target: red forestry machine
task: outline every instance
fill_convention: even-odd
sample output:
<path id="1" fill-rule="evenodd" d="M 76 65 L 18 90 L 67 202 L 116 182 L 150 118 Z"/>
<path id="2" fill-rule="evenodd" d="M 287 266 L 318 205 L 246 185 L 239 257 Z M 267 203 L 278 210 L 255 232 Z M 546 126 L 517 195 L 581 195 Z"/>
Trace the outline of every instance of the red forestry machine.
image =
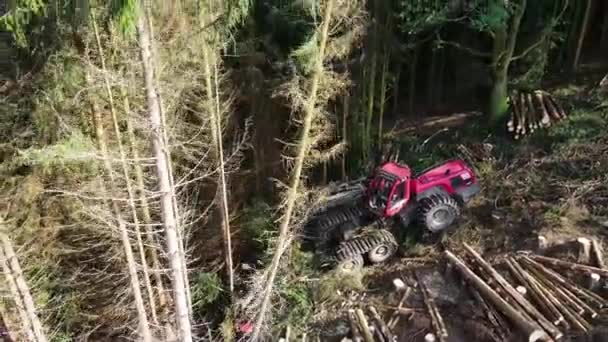
<path id="1" fill-rule="evenodd" d="M 339 268 L 350 269 L 362 266 L 366 260 L 371 263 L 382 263 L 394 255 L 398 248 L 396 235 L 400 235 L 398 230 L 407 228 L 416 222 L 426 231 L 432 233 L 440 233 L 453 224 L 461 214 L 460 210 L 469 200 L 480 192 L 480 187 L 473 169 L 462 160 L 450 160 L 414 175 L 408 166 L 392 161 L 381 164 L 368 178 L 338 185 L 329 195 L 320 208 L 316 209 L 304 228 L 304 240 L 313 243 L 315 249 L 324 251 L 333 257 Z"/>

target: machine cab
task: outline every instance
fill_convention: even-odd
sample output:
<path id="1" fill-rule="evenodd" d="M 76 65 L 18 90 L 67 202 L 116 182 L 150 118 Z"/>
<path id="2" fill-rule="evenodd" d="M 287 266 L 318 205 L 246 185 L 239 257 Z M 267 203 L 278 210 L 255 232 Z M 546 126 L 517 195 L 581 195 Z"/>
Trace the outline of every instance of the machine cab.
<path id="1" fill-rule="evenodd" d="M 377 168 L 368 186 L 368 204 L 371 210 L 383 217 L 392 217 L 401 211 L 407 204 L 410 198 L 410 188 L 411 170 L 409 167 L 393 162 L 388 162 Z"/>

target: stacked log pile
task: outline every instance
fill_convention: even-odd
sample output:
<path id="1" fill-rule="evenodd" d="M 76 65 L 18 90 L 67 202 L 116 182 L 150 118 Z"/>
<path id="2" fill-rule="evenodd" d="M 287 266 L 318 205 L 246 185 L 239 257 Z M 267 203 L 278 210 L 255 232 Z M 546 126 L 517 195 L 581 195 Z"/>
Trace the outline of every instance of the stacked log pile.
<path id="1" fill-rule="evenodd" d="M 516 340 L 529 341 L 560 341 L 570 332 L 589 334 L 595 322 L 608 305 L 608 300 L 599 294 L 608 276 L 600 244 L 595 240 L 580 238 L 575 241 L 579 246 L 578 261 L 573 262 L 524 251 L 502 255 L 499 263 L 490 263 L 469 245 L 464 244 L 464 252 L 460 257 L 448 250 L 444 252 L 449 263 L 462 280 L 476 307 L 492 330 L 487 334 L 496 342 L 511 341 L 513 337 L 524 336 Z M 367 313 L 362 309 L 350 310 L 351 335 L 342 341 L 362 341 L 367 342 L 392 341 L 400 336 L 396 326 L 401 318 L 412 318 L 416 315 L 423 315 L 429 318 L 430 322 L 425 341 L 447 341 L 449 333 L 441 313 L 427 287 L 419 275 L 415 273 L 415 283 L 408 286 L 400 279 L 394 279 L 396 296 L 401 299 L 384 320 L 374 306 L 367 306 Z M 407 307 L 408 300 L 416 289 L 424 302 L 424 307 L 418 308 Z M 545 249 L 539 249 L 537 253 L 543 253 Z"/>
<path id="2" fill-rule="evenodd" d="M 507 130 L 517 139 L 532 133 L 540 129 L 549 127 L 556 122 L 566 118 L 567 114 L 560 103 L 548 92 L 541 90 L 535 90 L 533 91 L 513 91 L 509 97 L 510 103 L 510 116 L 507 123 Z"/>
<path id="3" fill-rule="evenodd" d="M 445 255 L 469 286 L 480 307 L 485 313 L 494 330 L 493 338 L 497 341 L 506 341 L 508 333 L 513 328 L 523 335 L 527 341 L 558 341 L 568 332 L 574 330 L 584 334 L 590 332 L 594 321 L 599 315 L 600 311 L 608 306 L 608 301 L 595 291 L 602 278 L 608 277 L 608 270 L 603 268 L 603 257 L 598 243 L 594 242 L 591 249 L 582 249 L 584 257 L 579 257 L 579 260 L 595 260 L 596 266 L 562 260 L 535 254 L 531 252 L 519 252 L 504 257 L 501 264 L 506 270 L 501 273 L 472 248 L 465 244 L 465 248 L 469 261 L 465 263 L 466 258 L 459 257 L 449 251 L 445 251 Z M 590 253 L 595 254 L 592 259 Z"/>

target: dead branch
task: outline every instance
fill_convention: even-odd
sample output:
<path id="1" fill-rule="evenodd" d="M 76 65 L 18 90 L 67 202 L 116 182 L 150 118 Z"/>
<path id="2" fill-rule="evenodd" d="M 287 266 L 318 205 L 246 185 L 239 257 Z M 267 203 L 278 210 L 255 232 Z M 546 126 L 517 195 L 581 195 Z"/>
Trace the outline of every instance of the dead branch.
<path id="1" fill-rule="evenodd" d="M 434 326 L 437 336 L 439 336 L 439 340 L 443 342 L 447 340 L 448 336 L 448 332 L 442 317 L 439 312 L 434 300 L 430 295 L 424 283 L 416 272 L 416 276 L 426 306 L 433 326 Z"/>

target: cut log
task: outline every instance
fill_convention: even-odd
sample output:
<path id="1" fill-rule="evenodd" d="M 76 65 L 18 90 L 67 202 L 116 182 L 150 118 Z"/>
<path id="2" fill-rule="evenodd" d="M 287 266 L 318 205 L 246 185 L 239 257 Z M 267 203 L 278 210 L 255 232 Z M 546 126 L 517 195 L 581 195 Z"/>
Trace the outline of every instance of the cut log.
<path id="1" fill-rule="evenodd" d="M 538 287 L 563 315 L 566 319 L 566 323 L 570 328 L 570 324 L 579 330 L 583 331 L 587 331 L 586 322 L 580 315 L 578 310 L 581 310 L 575 306 L 563 304 L 560 300 L 560 298 L 567 303 L 571 303 L 569 298 L 564 298 L 564 294 L 556 290 L 555 283 L 547 282 L 546 278 L 538 274 L 537 270 L 530 268 L 529 265 L 521 264 L 522 267 L 527 266 L 526 270 L 522 269 L 525 274 L 528 274 L 529 279 L 537 284 Z M 533 273 L 535 277 L 532 276 Z"/>
<path id="2" fill-rule="evenodd" d="M 398 305 L 390 319 L 388 325 L 390 329 L 394 329 L 398 322 L 400 318 L 400 314 L 401 314 L 400 310 L 403 306 L 411 293 L 412 289 L 411 287 L 407 287 Z"/>
<path id="3" fill-rule="evenodd" d="M 539 114 L 534 103 L 532 94 L 528 93 L 526 97 L 527 97 L 527 101 L 529 109 L 529 114 L 527 118 L 528 127 L 531 133 L 532 132 L 533 132 L 538 128 Z"/>
<path id="4" fill-rule="evenodd" d="M 592 252 L 594 261 L 598 268 L 602 269 L 606 269 L 605 262 L 603 256 L 603 251 L 601 245 L 597 239 L 592 239 Z"/>
<path id="5" fill-rule="evenodd" d="M 544 92 L 545 98 L 548 99 L 551 104 L 556 110 L 556 111 L 559 115 L 560 120 L 566 118 L 566 113 L 562 106 L 558 103 L 558 102 L 551 94 Z"/>
<path id="6" fill-rule="evenodd" d="M 493 307 L 489 305 L 486 301 L 480 294 L 476 288 L 470 287 L 470 291 L 473 296 L 481 306 L 482 310 L 486 315 L 491 324 L 499 337 L 500 341 L 506 341 L 508 336 L 508 328 L 505 322 L 499 314 L 499 313 L 495 311 Z"/>
<path id="7" fill-rule="evenodd" d="M 576 241 L 577 241 L 578 247 L 578 262 L 583 264 L 587 264 L 590 262 L 591 250 L 591 241 L 587 238 L 583 237 L 579 237 Z"/>
<path id="8" fill-rule="evenodd" d="M 527 294 L 527 290 L 526 287 L 522 286 L 518 286 L 515 288 L 517 292 L 521 294 L 523 296 L 525 296 Z"/>
<path id="9" fill-rule="evenodd" d="M 429 333 L 425 335 L 424 340 L 426 342 L 435 342 L 436 340 L 436 338 L 434 334 L 430 333 Z"/>
<path id="10" fill-rule="evenodd" d="M 360 309 L 356 309 L 355 312 L 360 330 L 362 333 L 365 342 L 374 342 L 374 339 L 371 331 L 370 330 L 369 324 L 362 310 Z"/>
<path id="11" fill-rule="evenodd" d="M 529 108 L 527 104 L 527 102 L 525 94 L 521 93 L 520 95 L 521 113 L 521 117 L 520 115 L 521 120 L 518 124 L 518 133 L 522 135 L 526 135 L 526 118 L 528 114 Z"/>
<path id="12" fill-rule="evenodd" d="M 542 288 L 533 280 L 529 274 L 522 269 L 515 259 L 510 258 L 505 261 L 511 272 L 517 280 L 526 286 L 530 291 L 530 295 L 541 309 L 545 315 L 551 319 L 554 325 L 558 325 L 564 321 L 564 317 L 558 310 L 552 302 L 548 295 L 543 292 Z"/>
<path id="13" fill-rule="evenodd" d="M 559 339 L 564 335 L 556 327 L 525 298 L 497 271 L 475 251 L 472 247 L 465 243 L 464 244 L 465 250 L 470 253 L 481 266 L 486 270 L 515 302 L 520 305 L 523 310 L 532 318 L 555 339 Z"/>
<path id="14" fill-rule="evenodd" d="M 512 112 L 511 118 L 508 123 L 507 127 L 509 132 L 515 132 L 520 121 L 520 115 L 521 109 L 520 104 L 518 100 L 519 98 L 517 92 L 514 91 L 510 96 L 511 100 L 511 104 Z"/>
<path id="15" fill-rule="evenodd" d="M 394 338 L 394 336 L 386 323 L 382 318 L 377 311 L 374 306 L 369 306 L 368 309 L 372 315 L 372 317 L 380 328 L 381 333 L 385 337 L 387 341 L 391 341 L 392 342 Z"/>
<path id="16" fill-rule="evenodd" d="M 423 297 L 426 306 L 431 319 L 432 324 L 435 328 L 436 334 L 441 342 L 445 342 L 448 337 L 448 332 L 442 317 L 433 299 L 425 285 L 422 281 L 416 272 L 416 277 L 420 287 Z"/>
<path id="17" fill-rule="evenodd" d="M 593 291 L 593 290 L 597 290 L 600 286 L 600 283 L 601 277 L 599 274 L 595 273 L 591 273 L 589 276 L 589 280 L 588 288 Z"/>
<path id="18" fill-rule="evenodd" d="M 528 258 L 526 261 L 530 263 L 534 267 L 535 267 L 540 271 L 552 281 L 558 283 L 568 291 L 572 293 L 576 298 L 580 297 L 598 306 L 600 309 L 604 307 L 608 306 L 608 304 L 603 298 L 596 294 L 583 288 L 577 286 L 567 279 L 563 277 L 556 272 L 552 270 L 547 268 L 540 264 Z M 596 312 L 596 315 L 592 315 L 594 318 L 597 314 Z M 589 311 L 594 313 L 594 310 Z"/>
<path id="19" fill-rule="evenodd" d="M 562 260 L 548 257 L 537 255 L 530 255 L 529 258 L 533 260 L 537 261 L 543 264 L 577 271 L 589 273 L 596 273 L 604 277 L 608 277 L 608 270 L 595 267 L 591 266 L 578 264 Z"/>
<path id="20" fill-rule="evenodd" d="M 545 236 L 539 235 L 537 238 L 537 249 L 539 253 L 543 253 L 547 248 L 548 246 L 548 242 Z"/>
<path id="21" fill-rule="evenodd" d="M 505 316 L 509 318 L 518 329 L 525 335 L 528 342 L 541 341 L 546 341 L 550 338 L 544 330 L 535 322 L 527 320 L 521 313 L 516 310 L 502 298 L 488 285 L 478 276 L 462 261 L 448 250 L 444 252 L 450 262 L 454 264 L 458 269 L 463 277 L 468 281 L 470 285 L 475 286 L 485 298 L 499 309 Z"/>
<path id="22" fill-rule="evenodd" d="M 541 92 L 535 91 L 534 94 L 536 100 L 541 113 L 542 113 L 541 123 L 544 127 L 548 127 L 551 123 L 550 116 L 545 105 L 545 101 Z"/>
<path id="23" fill-rule="evenodd" d="M 355 311 L 354 309 L 349 309 L 348 313 L 349 323 L 350 323 L 352 340 L 355 342 L 362 342 L 363 338 L 360 331 L 358 327 L 358 323 L 356 318 Z"/>

